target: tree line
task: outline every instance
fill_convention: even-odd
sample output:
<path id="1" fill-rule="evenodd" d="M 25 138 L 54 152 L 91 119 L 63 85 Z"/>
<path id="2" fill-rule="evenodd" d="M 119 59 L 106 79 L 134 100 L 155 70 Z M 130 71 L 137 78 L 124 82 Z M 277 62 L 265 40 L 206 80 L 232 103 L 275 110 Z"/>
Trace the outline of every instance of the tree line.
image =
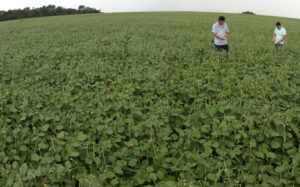
<path id="1" fill-rule="evenodd" d="M 81 5 L 76 9 L 68 8 L 64 8 L 60 6 L 56 7 L 55 5 L 47 5 L 49 6 L 45 6 L 38 8 L 32 8 L 32 9 L 28 7 L 23 9 L 10 10 L 6 11 L 0 11 L 0 21 L 4 21 L 11 20 L 27 18 L 40 17 L 48 16 L 67 15 L 77 14 L 96 13 L 101 13 L 101 10 L 99 10 Z"/>
<path id="2" fill-rule="evenodd" d="M 255 13 L 250 11 L 244 11 L 246 12 L 242 12 L 242 14 L 248 14 L 255 15 Z"/>

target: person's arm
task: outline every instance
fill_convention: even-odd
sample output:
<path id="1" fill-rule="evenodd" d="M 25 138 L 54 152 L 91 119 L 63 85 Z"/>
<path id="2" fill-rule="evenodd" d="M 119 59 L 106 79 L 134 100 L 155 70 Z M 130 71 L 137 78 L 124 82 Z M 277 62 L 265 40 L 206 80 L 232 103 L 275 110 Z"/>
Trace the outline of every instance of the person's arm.
<path id="1" fill-rule="evenodd" d="M 213 25 L 213 29 L 212 30 L 213 36 L 221 40 L 227 40 L 223 37 L 218 35 L 217 33 L 217 29 L 215 25 Z"/>
<path id="2" fill-rule="evenodd" d="M 226 28 L 226 40 L 230 39 L 229 38 L 229 29 L 227 24 L 225 24 Z"/>
<path id="3" fill-rule="evenodd" d="M 226 34 L 226 40 L 230 39 L 229 38 L 229 34 L 230 35 L 228 31 Z"/>
<path id="4" fill-rule="evenodd" d="M 285 40 L 287 35 L 284 35 L 282 39 L 281 40 L 276 43 L 279 44 Z"/>
<path id="5" fill-rule="evenodd" d="M 222 40 L 226 40 L 226 38 L 220 36 L 215 33 L 213 33 L 213 36 L 217 38 Z"/>
<path id="6" fill-rule="evenodd" d="M 273 37 L 272 41 L 274 42 L 276 38 L 276 34 L 274 34 Z"/>

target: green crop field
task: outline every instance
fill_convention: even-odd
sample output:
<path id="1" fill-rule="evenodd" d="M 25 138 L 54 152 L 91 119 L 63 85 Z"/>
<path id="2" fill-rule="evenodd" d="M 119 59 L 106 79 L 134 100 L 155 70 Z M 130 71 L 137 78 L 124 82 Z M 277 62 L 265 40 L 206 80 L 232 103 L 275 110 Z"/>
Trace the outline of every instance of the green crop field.
<path id="1" fill-rule="evenodd" d="M 223 14 L 227 19 L 231 34 L 229 41 L 230 51 L 228 55 L 215 52 L 212 42 L 212 27 L 220 14 L 214 13 L 169 12 L 165 13 L 128 13 L 80 15 L 39 18 L 0 22 L 0 186 L 22 187 L 27 186 L 162 186 L 300 186 L 300 20 L 262 16 L 235 14 Z M 288 35 L 285 47 L 276 54 L 272 40 L 276 21 L 280 21 L 287 30 Z"/>

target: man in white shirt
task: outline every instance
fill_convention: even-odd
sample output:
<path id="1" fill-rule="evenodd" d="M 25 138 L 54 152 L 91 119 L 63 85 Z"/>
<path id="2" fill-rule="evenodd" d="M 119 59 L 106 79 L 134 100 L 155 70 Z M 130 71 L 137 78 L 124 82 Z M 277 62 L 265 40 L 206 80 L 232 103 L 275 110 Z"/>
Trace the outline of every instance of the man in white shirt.
<path id="1" fill-rule="evenodd" d="M 283 47 L 284 43 L 284 39 L 285 40 L 287 35 L 286 30 L 284 27 L 282 27 L 280 22 L 277 22 L 276 24 L 276 28 L 275 28 L 273 37 L 272 41 L 275 42 L 275 47 L 277 51 L 278 49 Z"/>
<path id="2" fill-rule="evenodd" d="M 218 20 L 218 22 L 213 25 L 212 31 L 214 38 L 215 49 L 218 51 L 220 51 L 225 50 L 227 53 L 229 50 L 228 42 L 229 34 L 229 30 L 228 26 L 225 22 L 225 18 L 224 16 L 220 16 Z"/>

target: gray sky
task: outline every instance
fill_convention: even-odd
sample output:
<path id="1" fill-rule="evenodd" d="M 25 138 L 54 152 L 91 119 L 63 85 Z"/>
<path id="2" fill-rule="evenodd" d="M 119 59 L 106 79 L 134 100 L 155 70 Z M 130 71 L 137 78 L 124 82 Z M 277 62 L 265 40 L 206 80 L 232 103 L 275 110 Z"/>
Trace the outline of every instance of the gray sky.
<path id="1" fill-rule="evenodd" d="M 217 12 L 223 12 L 238 13 L 249 10 L 261 15 L 270 15 L 286 17 L 300 18 L 300 0 L 63 0 L 65 1 L 57 0 L 1 0 L 0 10 L 14 9 L 28 7 L 39 7 L 45 5 L 52 4 L 69 8 L 77 8 L 80 4 L 99 9 L 105 12 L 120 12 L 143 11 L 194 11 Z"/>

